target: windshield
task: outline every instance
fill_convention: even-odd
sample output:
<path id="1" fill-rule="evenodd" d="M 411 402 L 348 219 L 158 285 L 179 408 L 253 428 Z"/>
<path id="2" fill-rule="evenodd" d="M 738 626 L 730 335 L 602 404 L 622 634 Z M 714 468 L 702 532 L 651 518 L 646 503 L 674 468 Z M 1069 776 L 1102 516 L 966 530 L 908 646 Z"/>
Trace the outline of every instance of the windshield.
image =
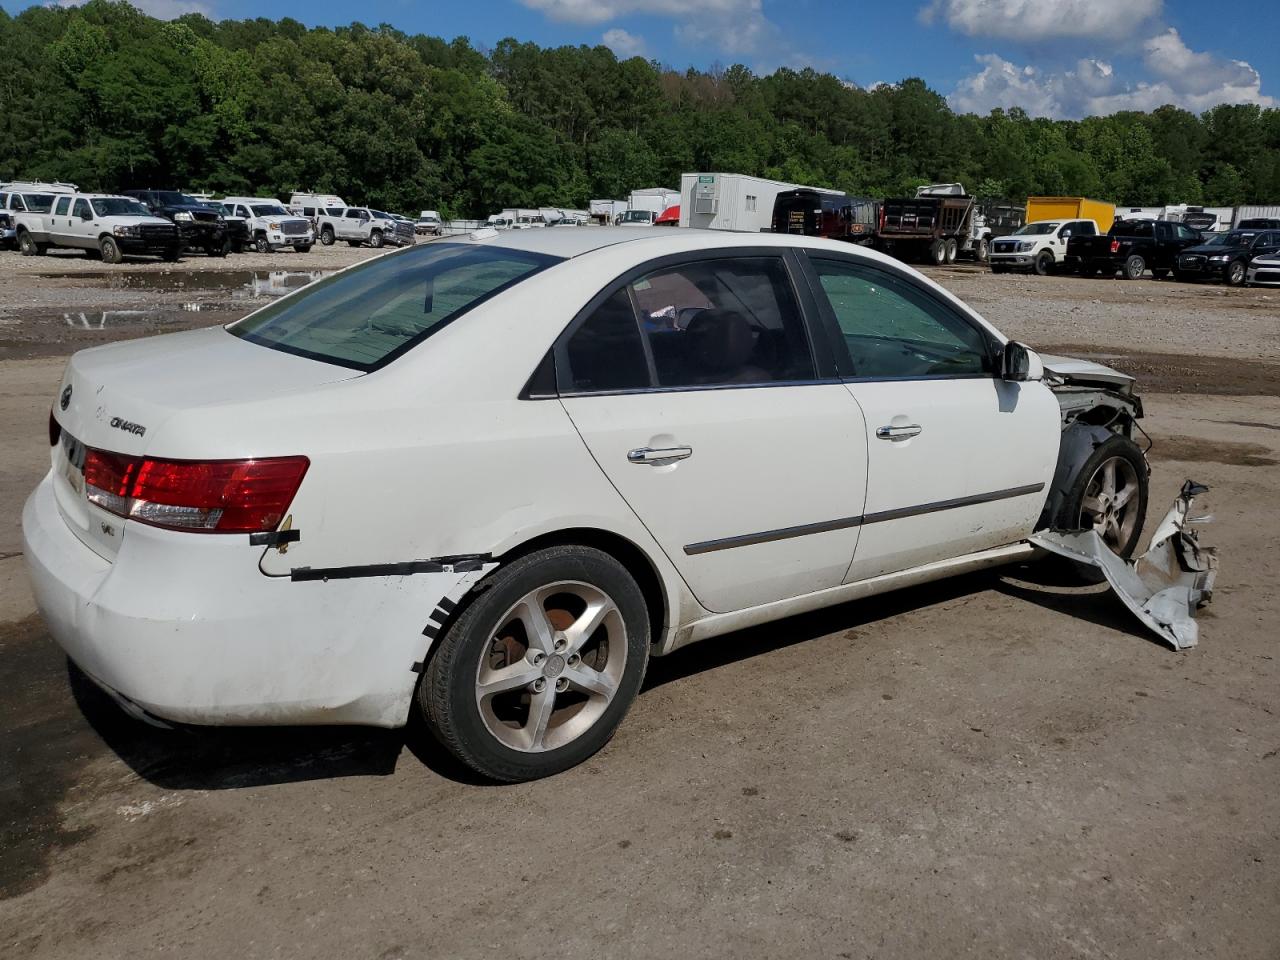
<path id="1" fill-rule="evenodd" d="M 268 347 L 361 370 L 371 370 L 386 364 L 470 309 L 508 287 L 558 261 L 555 257 L 500 248 L 457 244 L 429 244 L 373 260 L 310 285 L 304 291 L 226 328 L 235 335 Z"/>
<path id="2" fill-rule="evenodd" d="M 39 213 L 47 213 L 51 210 L 55 197 L 54 195 L 39 193 L 40 194 L 22 194 L 20 195 L 25 204 L 26 210 L 30 212 Z"/>
<path id="3" fill-rule="evenodd" d="M 201 206 L 201 202 L 187 195 L 174 191 L 159 191 L 155 194 L 158 204 L 168 206 Z"/>
<path id="4" fill-rule="evenodd" d="M 149 216 L 150 212 L 145 205 L 134 199 L 118 197 L 91 199 L 92 209 L 97 216 Z"/>
<path id="5" fill-rule="evenodd" d="M 1014 235 L 1046 235 L 1051 234 L 1059 228 L 1061 222 L 1036 222 L 1028 224 L 1016 231 Z"/>
<path id="6" fill-rule="evenodd" d="M 392 220 L 396 219 L 389 214 L 385 212 L 377 210 L 371 210 L 371 212 L 375 218 Z"/>
<path id="7" fill-rule="evenodd" d="M 622 222 L 649 222 L 653 217 L 652 212 L 648 211 L 630 210 L 625 213 Z"/>
<path id="8" fill-rule="evenodd" d="M 255 204 L 250 207 L 254 215 L 259 217 L 278 216 L 288 216 L 287 212 L 282 206 L 278 204 Z"/>

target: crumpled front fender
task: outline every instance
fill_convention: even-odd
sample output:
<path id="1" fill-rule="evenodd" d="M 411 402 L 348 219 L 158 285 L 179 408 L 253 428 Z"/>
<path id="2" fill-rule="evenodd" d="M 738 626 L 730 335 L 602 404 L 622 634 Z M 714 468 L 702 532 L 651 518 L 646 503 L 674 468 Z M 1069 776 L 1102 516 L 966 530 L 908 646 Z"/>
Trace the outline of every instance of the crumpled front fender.
<path id="1" fill-rule="evenodd" d="M 1053 553 L 1099 569 L 1115 593 L 1143 624 L 1178 650 L 1194 647 L 1198 641 L 1198 626 L 1193 616 L 1198 608 L 1210 601 L 1218 564 L 1217 548 L 1201 546 L 1197 532 L 1188 525 L 1209 522 L 1212 517 L 1189 517 L 1193 499 L 1209 488 L 1187 479 L 1174 503 L 1154 532 L 1146 552 L 1128 562 L 1112 552 L 1094 530 L 1040 532 L 1029 539 L 1031 543 Z"/>

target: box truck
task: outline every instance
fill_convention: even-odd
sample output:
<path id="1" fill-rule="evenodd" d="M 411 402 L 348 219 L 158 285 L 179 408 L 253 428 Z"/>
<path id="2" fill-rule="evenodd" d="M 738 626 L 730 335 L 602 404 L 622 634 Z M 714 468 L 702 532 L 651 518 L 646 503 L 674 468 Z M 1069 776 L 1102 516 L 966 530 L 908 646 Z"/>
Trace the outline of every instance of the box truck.
<path id="1" fill-rule="evenodd" d="M 1093 220 L 1097 225 L 1100 233 L 1107 233 L 1116 218 L 1115 205 L 1082 197 L 1030 197 L 1027 202 L 1026 213 L 1026 223 L 1032 223 L 1051 220 Z"/>

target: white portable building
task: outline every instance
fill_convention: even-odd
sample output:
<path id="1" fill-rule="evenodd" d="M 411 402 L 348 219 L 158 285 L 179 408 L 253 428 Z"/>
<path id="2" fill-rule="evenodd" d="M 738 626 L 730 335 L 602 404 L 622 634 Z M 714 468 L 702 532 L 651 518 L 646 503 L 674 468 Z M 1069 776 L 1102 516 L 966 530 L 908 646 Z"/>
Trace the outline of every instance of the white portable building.
<path id="1" fill-rule="evenodd" d="M 1233 229 L 1243 220 L 1264 218 L 1269 219 L 1280 219 L 1280 205 L 1248 205 L 1237 207 L 1232 222 Z"/>
<path id="2" fill-rule="evenodd" d="M 811 189 L 826 193 L 840 193 L 829 189 L 775 181 L 741 174 L 714 172 L 710 173 L 687 173 L 682 175 L 680 198 L 680 226 L 731 231 L 764 232 L 771 230 L 774 204 L 779 192 L 799 189 Z"/>

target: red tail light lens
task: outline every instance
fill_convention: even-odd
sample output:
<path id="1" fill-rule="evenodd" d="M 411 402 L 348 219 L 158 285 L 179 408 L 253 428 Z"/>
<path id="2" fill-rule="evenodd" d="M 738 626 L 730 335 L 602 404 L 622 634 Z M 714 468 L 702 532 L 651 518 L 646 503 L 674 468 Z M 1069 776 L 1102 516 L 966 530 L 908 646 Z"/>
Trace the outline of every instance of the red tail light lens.
<path id="1" fill-rule="evenodd" d="M 1118 253 L 1120 249 L 1120 243 L 1118 239 L 1112 239 L 1110 246 L 1110 252 L 1114 254 Z"/>
<path id="2" fill-rule="evenodd" d="M 86 453 L 84 474 L 88 499 L 113 514 L 162 527 L 205 532 L 261 532 L 275 529 L 282 520 L 310 464 L 306 456 L 228 461 L 174 461 L 128 456 L 90 449 Z"/>

